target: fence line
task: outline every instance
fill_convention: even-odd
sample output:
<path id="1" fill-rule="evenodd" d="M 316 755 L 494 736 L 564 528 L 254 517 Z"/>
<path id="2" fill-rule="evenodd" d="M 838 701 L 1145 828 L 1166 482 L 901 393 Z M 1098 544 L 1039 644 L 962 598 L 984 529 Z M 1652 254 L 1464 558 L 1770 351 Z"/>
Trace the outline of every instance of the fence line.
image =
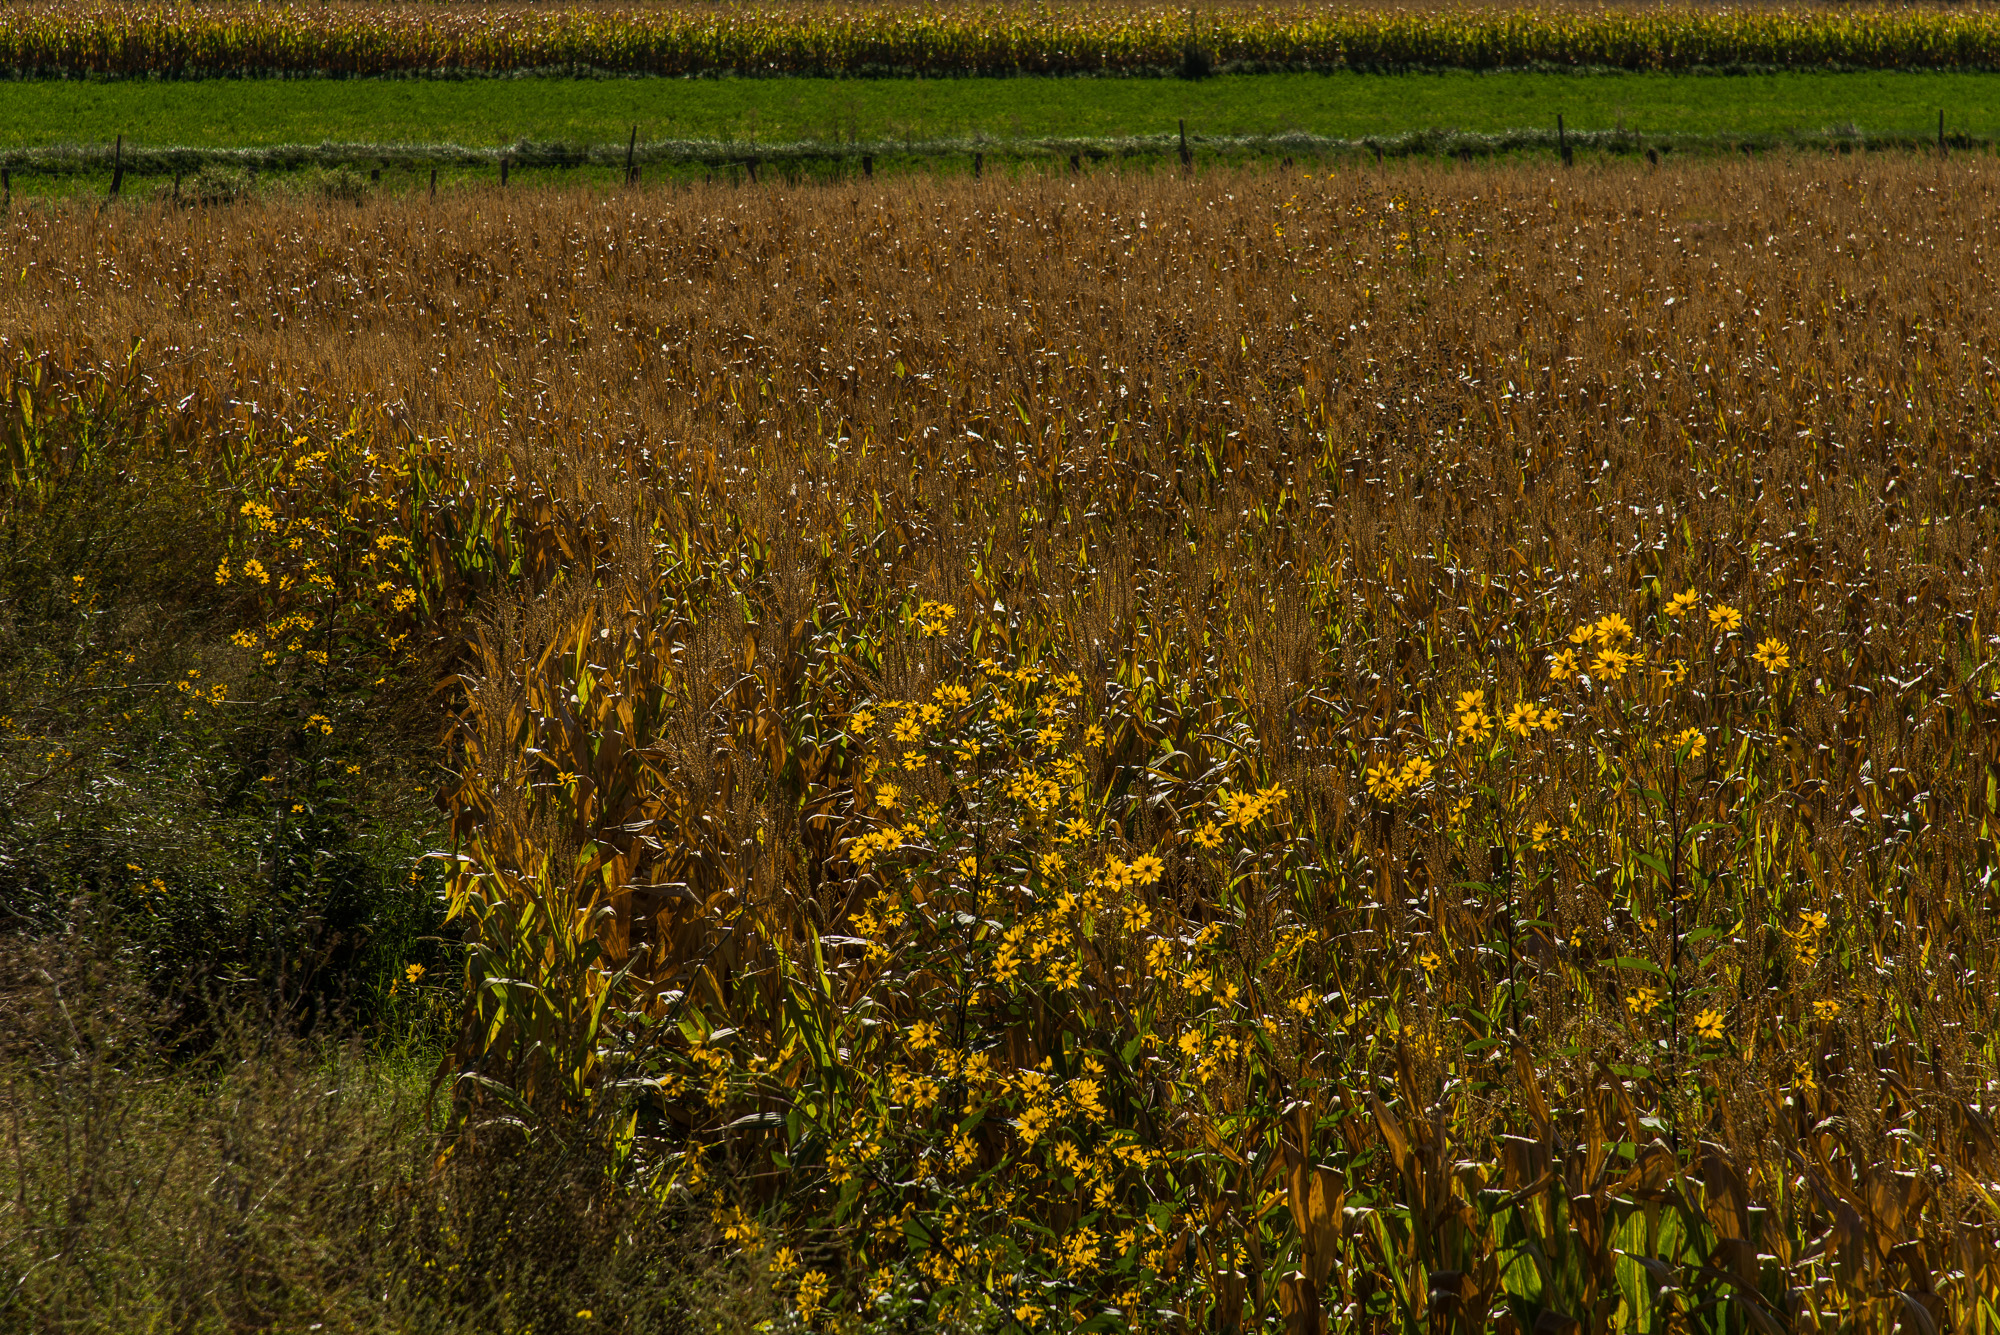
<path id="1" fill-rule="evenodd" d="M 522 170 L 589 167 L 622 168 L 628 179 L 644 166 L 797 166 L 961 159 L 1096 163 L 1129 159 L 1177 159 L 1187 166 L 1202 158 L 1483 157 L 1524 152 L 1592 151 L 1616 155 L 1810 149 L 1839 151 L 1932 148 L 1991 148 L 1992 140 L 1960 134 L 1881 136 L 1853 130 L 1757 135 L 1651 135 L 1632 130 L 1579 131 L 1552 127 L 1485 134 L 1438 130 L 1351 139 L 1298 132 L 1272 135 L 1218 136 L 1173 131 L 1135 136 L 1013 138 L 961 137 L 912 140 L 755 142 L 711 140 L 661 140 L 574 144 L 529 142 L 483 148 L 444 144 L 331 143 L 243 148 L 150 147 L 131 142 L 0 149 L 0 169 L 16 175 L 175 177 L 214 167 L 278 173 L 309 168 Z"/>

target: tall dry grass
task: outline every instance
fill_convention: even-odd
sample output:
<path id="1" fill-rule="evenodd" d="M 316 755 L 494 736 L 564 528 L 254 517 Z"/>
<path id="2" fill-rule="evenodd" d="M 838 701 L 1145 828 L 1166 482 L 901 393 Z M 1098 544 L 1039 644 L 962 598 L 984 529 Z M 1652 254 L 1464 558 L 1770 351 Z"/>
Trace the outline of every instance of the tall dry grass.
<path id="1" fill-rule="evenodd" d="M 480 926 L 474 980 L 543 980 L 539 993 L 489 985 L 467 1004 L 462 1108 L 479 1137 L 636 1098 L 616 1153 L 717 1203 L 721 1225 L 808 1311 L 871 1291 L 995 1323 L 1140 1310 L 1191 1323 L 1503 1324 L 1979 1328 L 1995 1320 L 1991 1129 L 1995 732 L 1992 162 L 1862 156 L 1622 171 L 1434 167 L 723 190 L 487 194 L 435 204 L 16 211 L 0 241 L 16 403 L 106 381 L 159 441 L 209 461 L 279 516 L 234 549 L 285 571 L 305 519 L 408 542 L 380 634 L 434 638 L 453 667 L 457 905 Z M 994 785 L 1043 764 L 1006 720 L 1032 716 L 1105 733 L 1066 763 L 1086 833 L 1062 834 Z M 1079 1180 L 1019 1129 L 1032 1112 L 1110 1155 L 1091 1095 L 1037 1104 L 1035 1070 L 1075 1090 L 1110 1063 L 1109 1121 L 1147 1153 Z M 993 951 L 1014 927 L 1077 949 L 1079 974 L 1022 975 Z M 954 680 L 974 690 L 955 719 L 891 752 L 873 739 Z M 302 565 L 235 608 L 261 634 L 315 593 Z M 988 1110 L 963 1126 L 910 1092 L 927 1079 Z M 1064 901 L 1033 850 L 1093 869 Z M 1060 697 L 1007 669 L 1078 674 Z M 956 912 L 994 932 L 955 944 Z"/>
<path id="2" fill-rule="evenodd" d="M 690 1262 L 706 1223 L 608 1192 L 597 1146 L 542 1144 L 536 1153 L 439 1164 L 427 1072 L 418 1059 L 382 1060 L 353 1045 L 307 1043 L 248 1019 L 195 1060 L 165 1061 L 148 1027 L 151 1000 L 118 964 L 75 940 L 31 943 L 10 936 L 0 947 L 0 1007 L 8 1024 L 0 1058 L 0 1110 L 9 1126 L 0 1161 L 7 1203 L 0 1211 L 0 1328 L 24 1331 L 513 1331 L 603 1328 L 584 1313 L 615 1308 L 621 1330 L 727 1329 L 762 1317 L 755 1296 L 744 1306 L 740 1278 Z"/>

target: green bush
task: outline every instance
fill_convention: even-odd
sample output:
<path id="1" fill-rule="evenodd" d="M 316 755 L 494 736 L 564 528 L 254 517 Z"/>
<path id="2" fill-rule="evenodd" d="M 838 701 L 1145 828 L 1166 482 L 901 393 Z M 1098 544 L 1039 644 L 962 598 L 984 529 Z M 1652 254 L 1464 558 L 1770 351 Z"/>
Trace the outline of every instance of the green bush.
<path id="1" fill-rule="evenodd" d="M 414 1019 L 400 988 L 413 964 L 428 972 L 445 962 L 435 877 L 422 861 L 433 826 L 417 792 L 435 745 L 401 716 L 395 697 L 328 704 L 305 681 L 261 671 L 261 661 L 231 640 L 241 593 L 213 576 L 229 549 L 228 479 L 202 473 L 160 440 L 144 410 L 127 396 L 55 392 L 9 420 L 7 483 L 0 506 L 0 926 L 38 937 L 69 933 L 85 922 L 129 955 L 156 997 L 172 999 L 175 1023 L 201 1028 L 250 1002 L 309 1030 L 337 1011 L 363 1025 Z M 338 737 L 309 719 L 342 718 Z"/>

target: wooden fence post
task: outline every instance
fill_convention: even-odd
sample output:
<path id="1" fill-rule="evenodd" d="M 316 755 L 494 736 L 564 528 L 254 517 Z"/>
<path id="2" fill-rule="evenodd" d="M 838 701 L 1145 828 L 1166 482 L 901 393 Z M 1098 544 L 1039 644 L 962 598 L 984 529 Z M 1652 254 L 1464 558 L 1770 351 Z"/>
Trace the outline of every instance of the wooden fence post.
<path id="1" fill-rule="evenodd" d="M 434 201 L 437 191 L 437 169 L 434 164 L 430 169 L 429 180 L 429 192 L 430 196 Z"/>
<path id="2" fill-rule="evenodd" d="M 1193 160 L 1191 151 L 1187 139 L 1184 117 L 1179 122 L 1179 154 L 1181 163 L 1184 169 L 1191 168 Z"/>
<path id="3" fill-rule="evenodd" d="M 973 159 L 973 176 L 975 180 L 981 179 L 983 169 L 983 153 L 975 153 Z"/>
<path id="4" fill-rule="evenodd" d="M 864 155 L 862 159 L 862 166 L 864 178 L 868 179 L 872 179 L 872 155 Z"/>
<path id="5" fill-rule="evenodd" d="M 117 138 L 114 150 L 114 170 L 109 192 L 111 197 L 117 197 L 121 191 L 123 173 L 122 156 L 122 133 Z"/>
<path id="6" fill-rule="evenodd" d="M 1569 167 L 1573 165 L 1572 158 L 1572 152 L 1567 142 L 1566 133 L 1563 116 L 1559 113 L 1557 119 L 1558 139 L 1560 156 L 1564 166 Z"/>
<path id="7" fill-rule="evenodd" d="M 628 186 L 634 183 L 636 176 L 635 159 L 637 127 L 635 122 L 631 130 L 625 162 L 625 181 Z"/>
<path id="8" fill-rule="evenodd" d="M 504 154 L 499 161 L 499 180 L 502 187 L 507 186 L 509 173 L 509 160 Z"/>

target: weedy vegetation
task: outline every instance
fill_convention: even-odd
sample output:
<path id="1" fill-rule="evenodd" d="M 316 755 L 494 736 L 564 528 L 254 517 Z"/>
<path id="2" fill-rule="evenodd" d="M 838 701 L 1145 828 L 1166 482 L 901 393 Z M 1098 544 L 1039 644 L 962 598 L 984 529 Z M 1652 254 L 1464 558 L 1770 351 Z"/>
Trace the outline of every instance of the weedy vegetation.
<path id="1" fill-rule="evenodd" d="M 23 1040 L 9 1057 L 3 1310 L 32 1327 L 602 1329 L 1985 1331 L 2000 1325 L 1994 1047 L 2000 740 L 1992 159 L 1865 155 L 1636 167 L 1448 166 L 829 183 L 802 188 L 477 191 L 443 199 L 16 207 L 0 236 L 7 413 L 4 875 Z M 167 1125 L 193 1125 L 144 1219 L 112 1185 Z M 75 1019 L 72 957 L 135 1018 L 125 1040 Z M 429 1087 L 409 1071 L 412 1032 L 445 1054 Z"/>

